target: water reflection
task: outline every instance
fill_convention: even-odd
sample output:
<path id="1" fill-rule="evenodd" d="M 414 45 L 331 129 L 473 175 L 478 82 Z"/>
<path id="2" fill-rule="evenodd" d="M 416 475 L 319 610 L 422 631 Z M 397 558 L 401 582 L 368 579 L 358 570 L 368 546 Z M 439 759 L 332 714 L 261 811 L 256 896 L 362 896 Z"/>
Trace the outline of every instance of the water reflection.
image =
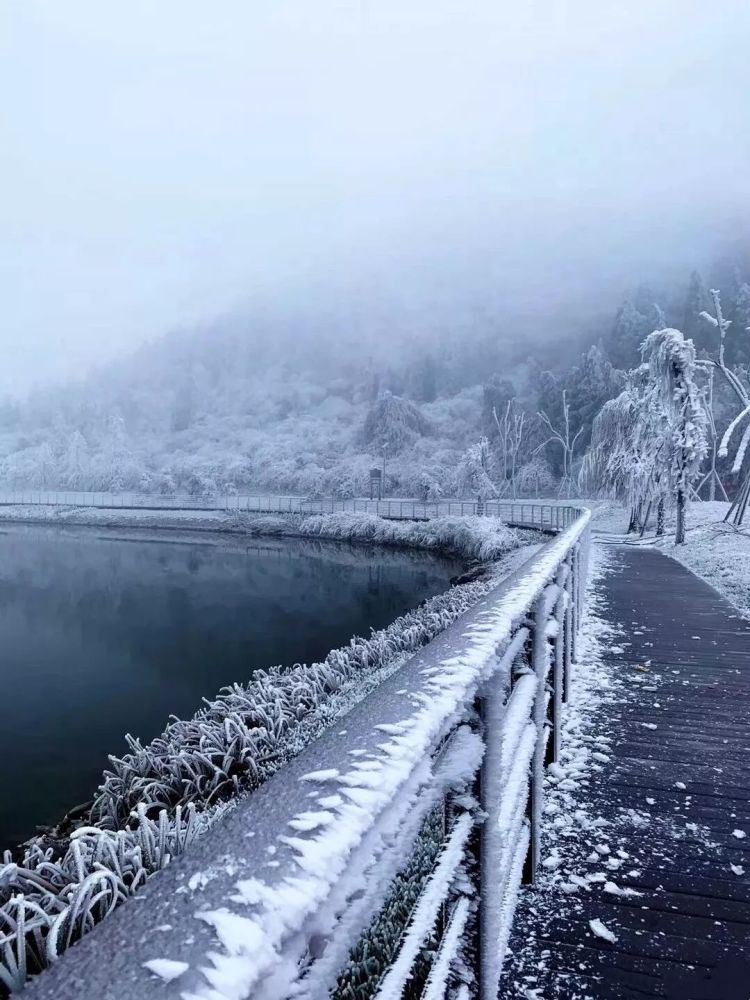
<path id="1" fill-rule="evenodd" d="M 255 668 L 322 658 L 332 648 L 387 623 L 419 601 L 444 589 L 458 566 L 429 556 L 295 540 L 238 540 L 171 534 L 155 541 L 155 535 L 106 533 L 98 529 L 11 527 L 0 534 L 0 848 L 29 837 L 37 824 L 56 822 L 71 806 L 90 797 L 106 764 L 106 754 L 124 750 L 123 735 L 128 731 L 148 741 L 162 729 L 171 713 L 186 717 L 224 684 L 249 679 Z"/>

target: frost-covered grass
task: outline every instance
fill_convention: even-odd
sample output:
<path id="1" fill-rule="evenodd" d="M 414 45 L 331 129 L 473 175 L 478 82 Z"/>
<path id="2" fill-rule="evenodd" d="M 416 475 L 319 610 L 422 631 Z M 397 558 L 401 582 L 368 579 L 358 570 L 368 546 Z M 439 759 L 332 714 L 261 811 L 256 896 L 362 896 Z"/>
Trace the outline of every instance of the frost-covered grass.
<path id="1" fill-rule="evenodd" d="M 493 561 L 518 546 L 525 534 L 509 527 L 495 517 L 453 516 L 438 517 L 427 521 L 392 521 L 367 513 L 339 513 L 320 515 L 270 514 L 262 515 L 237 511 L 153 510 L 122 509 L 112 510 L 84 507 L 20 506 L 0 507 L 0 519 L 16 522 L 147 529 L 216 531 L 241 534 L 307 537 L 441 551 L 470 560 Z"/>
<path id="2" fill-rule="evenodd" d="M 390 521 L 371 514 L 338 513 L 305 518 L 299 526 L 299 532 L 304 535 L 394 546 L 423 548 L 448 552 L 483 562 L 495 560 L 518 544 L 519 533 L 494 517 L 439 517 L 423 522 Z"/>
<path id="3" fill-rule="evenodd" d="M 450 550 L 485 559 L 508 555 L 486 578 L 450 589 L 368 637 L 354 637 L 348 646 L 332 651 L 323 662 L 257 672 L 250 683 L 229 686 L 188 720 L 173 720 L 161 736 L 145 746 L 129 737 L 129 753 L 113 758 L 89 811 L 76 819 L 76 828 L 32 839 L 17 858 L 6 852 L 0 870 L 0 991 L 20 988 L 27 974 L 39 970 L 129 896 L 221 815 L 237 794 L 257 787 L 403 663 L 404 659 L 433 638 L 497 584 L 499 578 L 531 553 L 517 548 L 521 535 L 501 524 L 470 523 L 471 519 L 444 519 L 445 525 L 372 524 L 377 518 L 359 517 L 346 523 L 317 517 L 309 532 L 300 532 L 301 518 L 289 528 L 286 519 L 242 518 L 242 530 L 277 532 L 352 539 Z M 124 512 L 107 512 L 107 523 L 122 525 Z M 164 527 L 163 517 L 148 522 Z"/>

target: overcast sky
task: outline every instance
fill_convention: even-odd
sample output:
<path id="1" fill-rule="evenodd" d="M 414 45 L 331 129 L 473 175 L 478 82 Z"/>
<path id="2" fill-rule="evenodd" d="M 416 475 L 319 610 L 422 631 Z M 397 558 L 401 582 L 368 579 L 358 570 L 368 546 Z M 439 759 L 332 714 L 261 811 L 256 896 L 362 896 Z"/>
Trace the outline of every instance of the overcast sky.
<path id="1" fill-rule="evenodd" d="M 572 291 L 647 277 L 651 266 L 700 260 L 716 237 L 747 222 L 750 187 L 750 4 L 745 0 L 516 0 L 298 0 L 2 0 L 0 7 L 0 324 L 0 392 L 68 376 L 171 328 L 213 317 L 269 289 L 291 298 L 318 285 L 364 282 L 372 295 L 389 284 L 459 286 L 471 274 L 501 289 L 511 308 L 541 301 L 551 310 Z"/>

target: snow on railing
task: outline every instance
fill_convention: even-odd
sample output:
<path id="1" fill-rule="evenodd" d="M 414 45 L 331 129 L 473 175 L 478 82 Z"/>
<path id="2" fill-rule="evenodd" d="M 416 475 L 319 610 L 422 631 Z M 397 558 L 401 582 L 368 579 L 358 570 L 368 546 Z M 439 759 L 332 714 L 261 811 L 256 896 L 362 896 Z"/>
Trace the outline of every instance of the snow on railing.
<path id="1" fill-rule="evenodd" d="M 29 1000 L 170 997 L 186 1000 L 281 1000 L 285 997 L 394 1000 L 405 995 L 442 999 L 450 983 L 459 996 L 496 999 L 519 884 L 533 880 L 538 863 L 544 765 L 559 758 L 562 708 L 569 696 L 576 637 L 585 588 L 589 511 L 576 510 L 566 527 L 527 561 L 252 794 L 244 798 L 176 860 L 145 885 L 140 901 L 121 908 L 26 988 Z"/>
<path id="2" fill-rule="evenodd" d="M 0 506 L 17 506 L 84 507 L 111 510 L 123 509 L 160 510 L 228 511 L 263 514 L 297 514 L 370 513 L 397 520 L 425 520 L 437 517 L 483 515 L 499 517 L 509 523 L 558 531 L 566 527 L 577 517 L 577 509 L 569 505 L 527 501 L 461 500 L 418 501 L 407 499 L 372 500 L 355 498 L 308 498 L 296 496 L 223 494 L 196 496 L 186 494 L 162 495 L 131 492 L 100 492 L 60 490 L 0 490 Z"/>

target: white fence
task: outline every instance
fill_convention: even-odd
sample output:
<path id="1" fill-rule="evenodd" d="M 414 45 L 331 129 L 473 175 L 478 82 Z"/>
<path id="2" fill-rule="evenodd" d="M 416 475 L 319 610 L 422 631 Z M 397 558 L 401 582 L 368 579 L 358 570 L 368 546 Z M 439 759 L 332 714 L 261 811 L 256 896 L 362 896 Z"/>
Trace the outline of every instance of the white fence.
<path id="1" fill-rule="evenodd" d="M 533 879 L 538 864 L 544 765 L 560 755 L 561 719 L 570 692 L 577 634 L 585 590 L 589 511 L 546 507 L 541 523 L 552 524 L 563 515 L 568 523 L 525 564 L 403 666 L 334 726 L 233 809 L 178 859 L 148 882 L 140 901 L 120 908 L 28 987 L 29 1000 L 244 997 L 277 1000 L 292 996 L 312 1000 L 395 1000 L 496 999 L 519 885 Z M 168 957 L 175 979 L 166 983 L 148 971 L 148 962 Z M 407 895 L 406 919 L 396 920 L 400 895 Z"/>
<path id="2" fill-rule="evenodd" d="M 499 517 L 509 523 L 558 530 L 567 526 L 577 515 L 577 508 L 569 505 L 521 501 L 484 501 L 451 499 L 429 502 L 406 499 L 372 500 L 357 498 L 307 498 L 298 496 L 221 494 L 205 497 L 198 497 L 185 494 L 167 496 L 129 492 L 95 492 L 52 490 L 0 490 L 0 506 L 49 506 L 109 509 L 236 511 L 255 513 L 321 514 L 346 512 L 357 513 L 372 513 L 389 519 L 424 520 L 440 516 L 459 516 L 480 514 Z"/>

